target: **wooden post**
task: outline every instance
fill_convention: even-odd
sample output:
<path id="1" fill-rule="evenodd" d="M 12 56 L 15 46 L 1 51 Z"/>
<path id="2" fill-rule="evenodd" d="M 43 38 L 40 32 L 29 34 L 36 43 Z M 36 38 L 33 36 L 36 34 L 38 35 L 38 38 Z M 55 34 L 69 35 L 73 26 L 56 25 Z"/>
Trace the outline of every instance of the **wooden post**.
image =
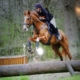
<path id="1" fill-rule="evenodd" d="M 66 66 L 68 70 L 72 76 L 76 74 L 75 73 L 71 65 L 69 64 L 71 63 L 66 62 Z"/>
<path id="2" fill-rule="evenodd" d="M 26 62 L 25 59 L 26 61 L 25 56 L 25 50 L 26 46 L 23 42 L 23 47 L 24 59 L 24 65 Z"/>

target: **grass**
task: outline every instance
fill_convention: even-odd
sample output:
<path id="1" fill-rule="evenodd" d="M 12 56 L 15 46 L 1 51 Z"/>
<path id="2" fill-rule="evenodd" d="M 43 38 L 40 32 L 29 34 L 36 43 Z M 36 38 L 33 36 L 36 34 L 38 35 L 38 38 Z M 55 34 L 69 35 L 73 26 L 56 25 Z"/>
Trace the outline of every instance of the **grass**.
<path id="1" fill-rule="evenodd" d="M 76 75 L 74 76 L 69 77 L 67 78 L 63 78 L 59 80 L 80 80 L 80 75 Z"/>
<path id="2" fill-rule="evenodd" d="M 30 80 L 29 76 L 15 76 L 17 77 L 13 76 L 15 77 L 6 77 L 0 78 L 0 80 Z M 57 79 L 60 80 L 80 80 L 80 75 L 74 75 L 76 76 L 72 76 L 65 78 Z M 41 79 L 41 80 L 43 79 L 41 77 Z M 37 80 L 38 80 L 38 79 L 37 78 Z M 40 80 L 40 79 L 39 79 L 39 80 Z"/>
<path id="3" fill-rule="evenodd" d="M 0 78 L 0 80 L 30 80 L 28 76 L 15 76 L 17 77 L 13 76 L 15 77 L 6 77 Z"/>

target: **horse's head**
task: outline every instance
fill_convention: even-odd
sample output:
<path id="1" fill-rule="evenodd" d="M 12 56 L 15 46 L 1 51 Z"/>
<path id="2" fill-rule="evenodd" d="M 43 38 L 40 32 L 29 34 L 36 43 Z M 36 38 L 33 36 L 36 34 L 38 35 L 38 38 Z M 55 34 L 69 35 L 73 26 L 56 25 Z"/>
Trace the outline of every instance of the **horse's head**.
<path id="1" fill-rule="evenodd" d="M 27 31 L 29 30 L 27 29 L 31 26 L 29 25 L 32 25 L 35 19 L 34 20 L 35 16 L 38 17 L 38 14 L 36 12 L 32 11 L 25 11 L 24 14 L 24 18 L 23 29 Z"/>
<path id="2" fill-rule="evenodd" d="M 24 14 L 24 18 L 23 29 L 27 31 L 28 31 L 28 27 L 30 26 L 31 22 L 30 11 L 25 11 Z"/>

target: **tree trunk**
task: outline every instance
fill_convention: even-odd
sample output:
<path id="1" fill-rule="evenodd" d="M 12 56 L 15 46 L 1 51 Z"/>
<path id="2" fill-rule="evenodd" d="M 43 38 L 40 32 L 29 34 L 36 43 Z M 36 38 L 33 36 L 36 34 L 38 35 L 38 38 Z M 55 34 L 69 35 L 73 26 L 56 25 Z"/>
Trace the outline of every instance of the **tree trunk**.
<path id="1" fill-rule="evenodd" d="M 65 23 L 64 21 L 65 32 L 67 36 L 69 41 L 70 51 L 73 56 L 73 58 L 76 58 L 79 53 L 79 50 L 77 44 L 78 46 L 79 41 L 78 32 L 77 21 L 74 9 L 75 4 L 75 0 L 73 0 L 73 3 L 72 0 L 68 1 L 63 0 L 64 4 L 63 3 L 64 7 L 64 11 L 63 9 L 64 13 L 64 19 Z"/>

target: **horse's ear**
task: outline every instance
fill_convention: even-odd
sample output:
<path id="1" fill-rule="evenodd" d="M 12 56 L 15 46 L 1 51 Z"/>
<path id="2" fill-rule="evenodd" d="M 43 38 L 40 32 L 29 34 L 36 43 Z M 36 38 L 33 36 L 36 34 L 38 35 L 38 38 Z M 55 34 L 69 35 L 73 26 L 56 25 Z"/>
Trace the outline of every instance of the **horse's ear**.
<path id="1" fill-rule="evenodd" d="M 28 13 L 30 16 L 30 11 L 28 9 Z"/>
<path id="2" fill-rule="evenodd" d="M 28 15 L 26 14 L 30 15 L 30 11 L 28 10 L 29 11 L 24 11 L 24 15 Z"/>
<path id="3" fill-rule="evenodd" d="M 24 15 L 28 14 L 26 13 L 28 12 L 24 11 Z"/>

